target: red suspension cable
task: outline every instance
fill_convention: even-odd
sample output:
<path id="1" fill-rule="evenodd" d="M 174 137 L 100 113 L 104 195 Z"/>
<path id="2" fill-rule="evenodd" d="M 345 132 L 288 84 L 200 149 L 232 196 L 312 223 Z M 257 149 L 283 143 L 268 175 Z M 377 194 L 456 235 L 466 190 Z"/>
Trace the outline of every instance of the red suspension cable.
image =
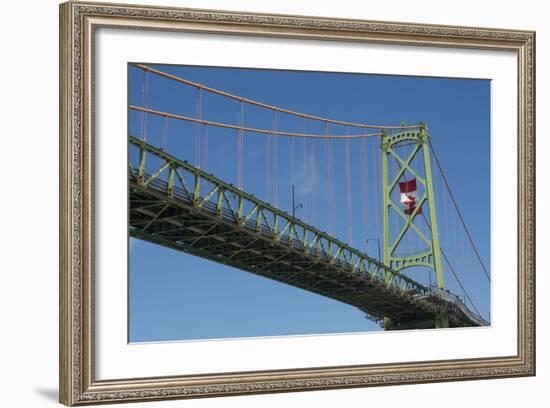
<path id="1" fill-rule="evenodd" d="M 317 201 L 316 186 L 317 182 L 316 175 L 317 177 L 316 168 L 316 141 L 314 138 L 311 142 L 311 156 L 312 160 L 311 167 L 311 172 L 312 194 L 313 194 L 312 201 L 313 206 L 312 213 L 312 221 L 315 226 L 317 219 Z"/>
<path id="2" fill-rule="evenodd" d="M 361 204 L 361 212 L 363 220 L 364 230 L 364 237 L 371 237 L 368 234 L 368 225 L 369 227 L 368 218 L 368 206 L 367 184 L 368 172 L 366 156 L 367 155 L 366 142 L 364 139 L 360 139 L 359 144 L 359 160 L 360 170 Z"/>
<path id="3" fill-rule="evenodd" d="M 338 125 L 361 128 L 382 129 L 416 129 L 422 126 L 420 125 L 374 125 L 355 123 L 335 120 L 297 112 L 263 103 L 245 98 L 222 91 L 200 84 L 163 72 L 142 64 L 135 64 L 136 67 L 145 71 L 153 73 L 159 76 L 163 77 L 188 85 L 192 87 L 204 89 L 207 92 L 219 95 L 229 99 L 240 100 L 248 104 L 264 108 L 270 110 L 275 110 L 290 115 L 302 117 L 321 122 L 325 122 Z"/>
<path id="4" fill-rule="evenodd" d="M 195 166 L 199 168 L 201 167 L 201 140 L 200 135 L 201 129 L 201 125 L 198 121 L 195 124 Z M 196 119 L 201 120 L 202 102 L 202 89 L 198 88 L 197 94 L 196 109 Z"/>
<path id="5" fill-rule="evenodd" d="M 381 151 L 379 144 L 374 140 L 371 150 L 372 158 L 371 156 L 372 170 L 372 175 L 373 183 L 372 181 L 373 188 L 371 189 L 373 198 L 374 218 L 375 221 L 374 224 L 375 229 L 374 234 L 375 237 L 380 237 L 377 239 L 381 239 L 380 228 L 380 220 L 382 216 L 382 211 L 386 211 L 388 210 L 383 208 L 380 201 L 381 195 L 381 181 L 379 177 L 380 156 L 377 152 Z M 379 246 L 383 247 L 384 243 L 381 241 Z"/>
<path id="6" fill-rule="evenodd" d="M 274 195 L 275 207 L 278 208 L 279 206 L 279 188 L 278 184 L 279 180 L 278 167 L 278 143 L 277 138 L 273 138 L 273 179 L 274 177 L 273 183 Z M 278 126 L 277 121 L 277 111 L 273 109 L 273 130 L 276 131 Z"/>
<path id="7" fill-rule="evenodd" d="M 204 153 L 203 157 L 204 157 L 203 167 L 206 172 L 208 169 L 208 134 L 209 128 L 208 130 L 208 125 L 205 125 L 205 129 L 203 138 L 204 140 Z"/>
<path id="8" fill-rule="evenodd" d="M 334 174 L 333 161 L 332 140 L 327 138 L 327 192 L 328 218 L 328 224 L 329 234 L 334 234 Z M 327 132 L 329 124 L 326 122 Z"/>
<path id="9" fill-rule="evenodd" d="M 244 108 L 242 100 L 240 103 L 239 121 L 240 129 L 238 134 L 237 147 L 237 187 L 242 190 L 243 188 L 243 153 L 244 138 L 243 134 L 244 120 Z"/>
<path id="10" fill-rule="evenodd" d="M 146 71 L 143 79 L 142 88 L 142 106 L 147 108 L 148 104 L 148 99 L 149 77 L 149 73 L 150 72 Z M 147 142 L 147 118 L 148 112 L 142 111 L 141 120 L 141 136 L 142 141 Z"/>
<path id="11" fill-rule="evenodd" d="M 345 159 L 346 181 L 346 191 L 347 205 L 348 243 L 353 246 L 353 217 L 352 210 L 353 212 L 352 199 L 352 190 L 350 160 L 350 146 L 349 141 L 350 140 L 346 139 L 345 144 Z M 347 126 L 346 128 L 346 134 L 348 131 Z"/>
<path id="12" fill-rule="evenodd" d="M 294 142 L 294 138 L 291 138 L 290 143 L 290 159 L 289 157 L 290 163 L 290 182 L 291 186 L 295 186 L 295 178 L 294 159 L 294 148 L 295 150 Z"/>
<path id="13" fill-rule="evenodd" d="M 302 198 L 303 203 L 304 219 L 306 222 L 308 219 L 308 210 L 306 193 L 307 189 L 306 186 L 308 182 L 307 171 L 307 146 L 305 137 L 302 141 L 302 183 L 302 189 L 303 193 Z M 305 122 L 305 118 L 302 118 L 302 124 L 301 122 L 302 131 L 304 134 L 306 126 Z"/>
<path id="14" fill-rule="evenodd" d="M 161 146 L 162 150 L 167 151 L 167 125 L 168 127 L 167 117 L 165 116 L 163 120 L 162 135 L 162 139 Z"/>
<path id="15" fill-rule="evenodd" d="M 265 172 L 264 170 L 265 178 L 265 192 L 267 200 L 270 201 L 272 200 L 272 196 L 271 167 L 271 155 L 272 157 L 271 148 L 271 135 L 267 135 L 265 139 Z"/>
<path id="16" fill-rule="evenodd" d="M 257 134 L 281 136 L 282 137 L 292 137 L 307 138 L 322 139 L 326 138 L 341 139 L 352 139 L 372 137 L 379 137 L 384 134 L 380 132 L 353 134 L 347 136 L 343 135 L 328 135 L 310 134 L 294 133 L 282 131 L 275 131 L 257 128 L 242 127 L 244 132 L 252 132 Z M 240 126 L 238 125 L 203 120 L 156 110 L 130 105 L 128 109 L 136 111 L 145 112 L 159 116 L 166 116 L 172 119 L 176 119 L 184 121 L 222 128 L 240 130 Z"/>

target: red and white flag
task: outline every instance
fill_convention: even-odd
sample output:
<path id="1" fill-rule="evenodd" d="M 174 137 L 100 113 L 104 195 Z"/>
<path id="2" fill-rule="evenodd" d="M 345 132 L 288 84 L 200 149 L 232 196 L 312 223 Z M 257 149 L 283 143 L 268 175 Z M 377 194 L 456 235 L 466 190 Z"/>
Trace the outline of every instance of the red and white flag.
<path id="1" fill-rule="evenodd" d="M 413 213 L 416 208 L 418 200 L 417 187 L 416 179 L 414 178 L 404 182 L 399 182 L 400 194 L 400 202 L 404 205 L 405 209 L 404 210 L 405 214 L 410 215 Z M 418 211 L 418 213 L 421 213 L 421 207 Z"/>

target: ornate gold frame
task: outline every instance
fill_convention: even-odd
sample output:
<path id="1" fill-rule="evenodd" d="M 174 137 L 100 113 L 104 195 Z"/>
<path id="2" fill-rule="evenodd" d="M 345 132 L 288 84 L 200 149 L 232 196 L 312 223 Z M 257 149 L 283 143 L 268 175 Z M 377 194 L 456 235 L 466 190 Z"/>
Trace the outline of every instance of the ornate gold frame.
<path id="1" fill-rule="evenodd" d="M 60 401 L 67 405 L 260 393 L 325 389 L 535 375 L 535 32 L 341 19 L 141 6 L 70 2 L 60 5 Z M 95 29 L 106 26 L 147 30 L 182 31 L 239 35 L 368 42 L 388 44 L 405 44 L 514 51 L 517 55 L 518 69 L 518 218 L 518 349 L 516 355 L 490 358 L 285 370 L 239 373 L 127 379 L 97 381 L 94 376 L 94 205 L 93 50 Z"/>

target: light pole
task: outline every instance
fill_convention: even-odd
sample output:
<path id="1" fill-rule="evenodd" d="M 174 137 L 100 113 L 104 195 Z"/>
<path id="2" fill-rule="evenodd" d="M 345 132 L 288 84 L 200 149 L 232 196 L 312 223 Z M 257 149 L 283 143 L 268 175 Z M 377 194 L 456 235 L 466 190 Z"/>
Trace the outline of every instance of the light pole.
<path id="1" fill-rule="evenodd" d="M 291 188 L 292 207 L 292 217 L 294 220 L 295 216 L 295 212 L 297 208 L 303 208 L 303 204 L 301 203 L 300 203 L 297 205 L 295 205 L 295 196 L 294 185 L 292 185 Z"/>
<path id="2" fill-rule="evenodd" d="M 378 260 L 381 264 L 382 261 L 381 260 L 380 241 L 378 238 L 366 238 L 366 243 L 368 246 L 369 241 L 376 241 L 377 243 L 378 256 Z"/>

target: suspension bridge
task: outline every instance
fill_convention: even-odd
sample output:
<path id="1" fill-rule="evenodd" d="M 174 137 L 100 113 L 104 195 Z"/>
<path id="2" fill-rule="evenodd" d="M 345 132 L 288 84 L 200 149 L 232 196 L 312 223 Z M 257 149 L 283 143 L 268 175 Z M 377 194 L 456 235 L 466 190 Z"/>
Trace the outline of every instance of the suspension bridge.
<path id="1" fill-rule="evenodd" d="M 143 64 L 135 64 L 130 68 L 141 73 L 141 97 L 138 104 L 129 104 L 130 131 L 129 143 L 129 232 L 132 237 L 197 256 L 328 297 L 355 307 L 386 329 L 486 326 L 490 322 L 480 313 L 473 295 L 460 276 L 477 272 L 477 278 L 468 281 L 490 283 L 490 276 L 465 221 L 434 148 L 426 124 L 372 125 L 316 116 L 267 104 L 204 85 Z M 167 109 L 154 106 L 152 78 L 159 84 L 187 96 L 181 100 L 180 109 Z M 358 236 L 364 242 L 377 242 L 378 253 L 354 245 Z M 470 257 L 467 270 L 459 270 L 451 256 Z M 442 245 L 447 230 L 452 230 L 449 249 Z M 438 211 L 442 212 L 445 229 L 441 235 Z M 437 187 L 432 166 L 435 162 L 439 183 Z M 454 231 L 462 231 L 461 241 Z"/>

